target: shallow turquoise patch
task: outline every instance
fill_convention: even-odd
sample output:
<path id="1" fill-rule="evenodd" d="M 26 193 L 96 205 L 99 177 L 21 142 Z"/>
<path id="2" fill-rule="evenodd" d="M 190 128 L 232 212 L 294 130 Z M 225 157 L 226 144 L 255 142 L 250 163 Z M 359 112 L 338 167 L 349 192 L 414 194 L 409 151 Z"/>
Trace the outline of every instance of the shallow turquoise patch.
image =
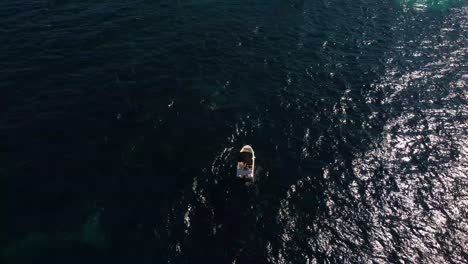
<path id="1" fill-rule="evenodd" d="M 89 217 L 82 227 L 81 236 L 81 240 L 89 244 L 98 249 L 102 249 L 106 248 L 107 242 L 106 244 L 106 239 L 101 224 L 101 211 L 98 210 L 93 214 Z"/>
<path id="2" fill-rule="evenodd" d="M 418 10 L 439 10 L 443 11 L 448 9 L 454 6 L 458 5 L 462 3 L 462 0 L 396 0 L 400 5 L 406 8 L 410 8 Z"/>
<path id="3" fill-rule="evenodd" d="M 67 232 L 51 234 L 36 232 L 31 233 L 27 236 L 7 246 L 0 250 L 0 262 L 15 263 L 19 260 L 36 255 L 40 255 L 42 251 L 46 251 L 55 248 L 57 245 L 65 243 L 84 243 L 94 248 L 99 251 L 107 249 L 107 242 L 101 223 L 101 210 L 96 210 L 89 215 L 89 216 L 78 232 Z"/>

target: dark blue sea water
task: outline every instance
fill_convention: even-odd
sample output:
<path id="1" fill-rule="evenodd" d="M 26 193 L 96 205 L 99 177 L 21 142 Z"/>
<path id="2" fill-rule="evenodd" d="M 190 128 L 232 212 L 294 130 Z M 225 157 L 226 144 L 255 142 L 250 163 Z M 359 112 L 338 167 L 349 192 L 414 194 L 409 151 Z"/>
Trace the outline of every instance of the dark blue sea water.
<path id="1" fill-rule="evenodd" d="M 437 263 L 468 263 L 468 2 L 453 0 L 153 0 L 1 0 L 0 9 L 0 263 Z M 234 178 L 237 153 L 244 144 L 251 144 L 257 153 L 256 183 L 248 186 Z"/>

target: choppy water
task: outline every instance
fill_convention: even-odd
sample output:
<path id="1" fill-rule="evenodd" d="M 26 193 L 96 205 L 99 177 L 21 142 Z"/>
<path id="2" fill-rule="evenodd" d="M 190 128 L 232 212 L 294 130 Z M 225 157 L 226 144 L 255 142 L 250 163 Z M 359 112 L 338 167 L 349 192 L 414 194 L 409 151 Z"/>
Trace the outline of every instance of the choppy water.
<path id="1" fill-rule="evenodd" d="M 384 0 L 330 1 L 296 0 L 102 1 L 58 0 L 52 1 L 8 0 L 0 2 L 0 174 L 2 201 L 0 256 L 5 263 L 61 263 L 106 262 L 129 263 L 368 263 L 467 263 L 468 234 L 468 7 L 465 1 Z M 252 144 L 257 153 L 257 184 L 247 187 L 234 179 L 236 153 L 243 144 Z"/>

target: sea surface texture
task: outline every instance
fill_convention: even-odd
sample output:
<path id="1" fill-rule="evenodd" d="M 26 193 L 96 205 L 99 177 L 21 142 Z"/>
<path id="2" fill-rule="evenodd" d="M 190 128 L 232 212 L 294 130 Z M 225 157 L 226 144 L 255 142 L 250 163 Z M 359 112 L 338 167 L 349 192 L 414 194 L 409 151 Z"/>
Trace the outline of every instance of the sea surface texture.
<path id="1" fill-rule="evenodd" d="M 0 263 L 214 263 L 468 263 L 468 3 L 462 0 L 53 0 L 1 0 L 0 11 Z M 237 154 L 245 143 L 253 146 L 256 156 L 256 183 L 248 186 L 235 178 Z"/>

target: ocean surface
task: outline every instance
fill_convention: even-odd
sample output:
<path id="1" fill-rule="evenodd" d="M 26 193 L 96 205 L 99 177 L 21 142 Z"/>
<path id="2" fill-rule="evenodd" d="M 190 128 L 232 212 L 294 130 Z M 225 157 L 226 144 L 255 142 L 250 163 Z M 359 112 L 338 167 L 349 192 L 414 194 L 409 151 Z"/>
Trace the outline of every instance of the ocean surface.
<path id="1" fill-rule="evenodd" d="M 468 263 L 468 2 L 460 0 L 117 0 L 1 0 L 0 7 L 0 263 L 352 263 Z M 257 155 L 256 183 L 248 186 L 234 177 L 238 151 L 245 144 L 252 145 Z"/>

